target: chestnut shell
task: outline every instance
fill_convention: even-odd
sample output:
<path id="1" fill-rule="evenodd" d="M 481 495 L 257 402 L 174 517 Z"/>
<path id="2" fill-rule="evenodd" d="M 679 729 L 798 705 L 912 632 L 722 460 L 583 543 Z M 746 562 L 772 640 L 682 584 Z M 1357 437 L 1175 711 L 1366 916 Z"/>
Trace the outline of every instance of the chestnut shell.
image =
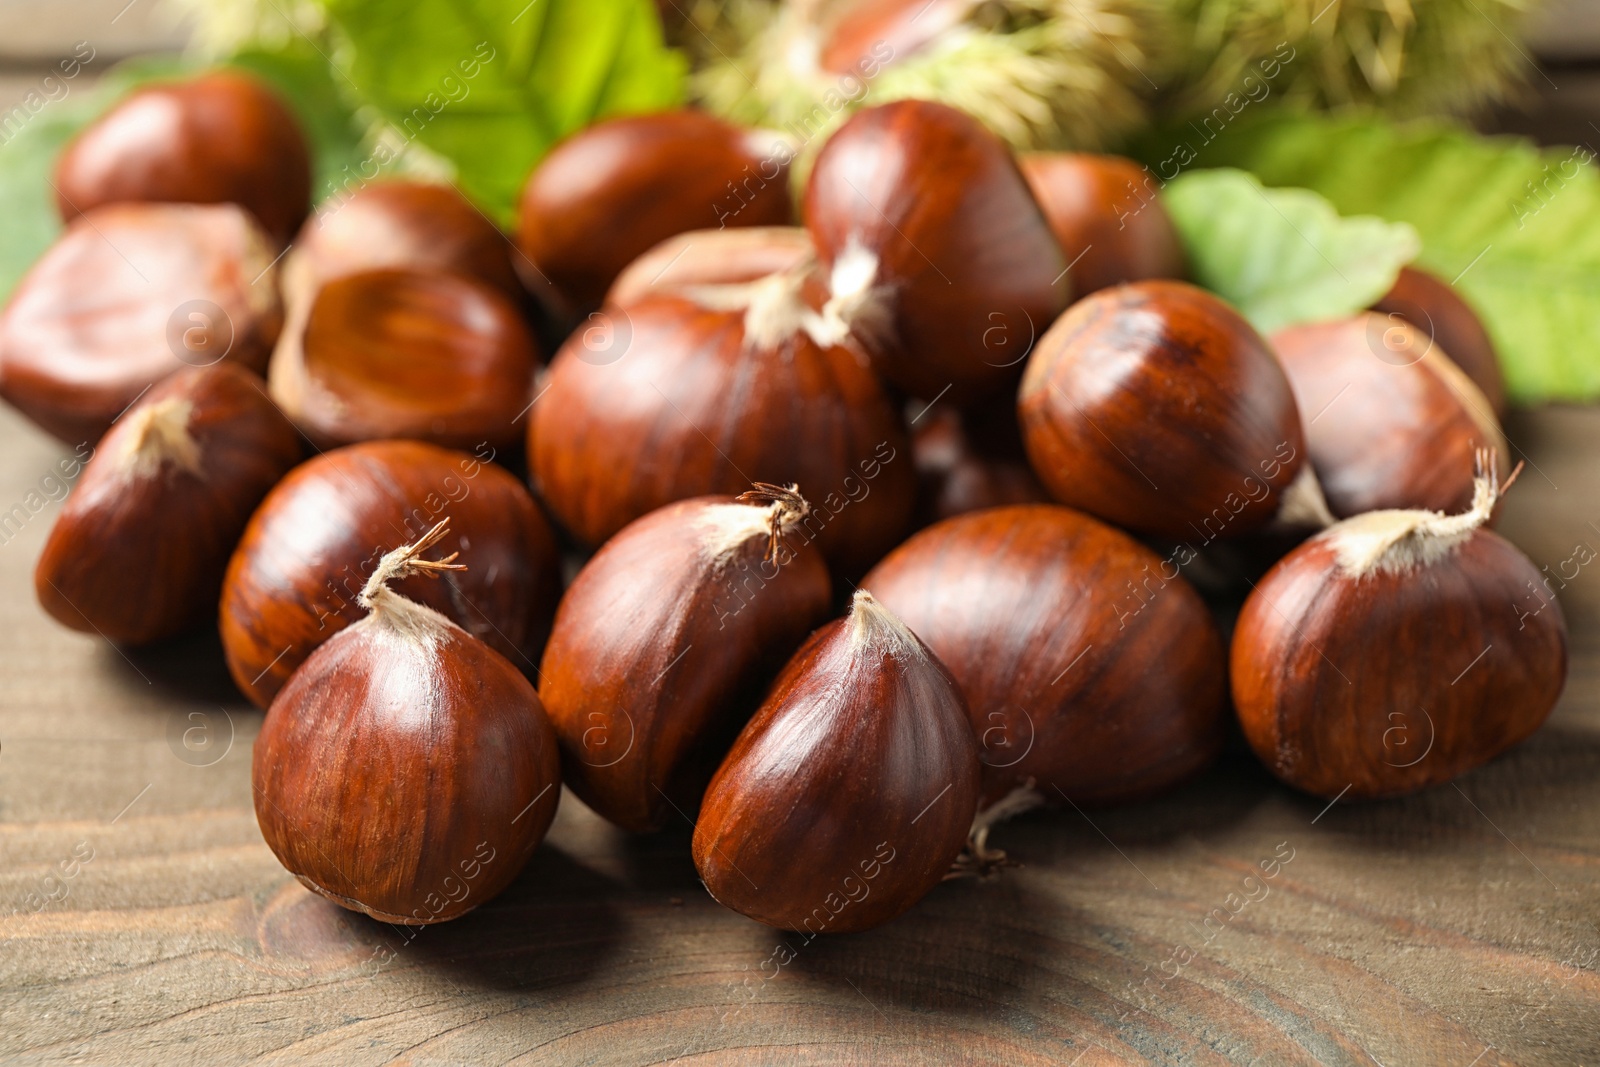
<path id="1" fill-rule="evenodd" d="M 1454 513 L 1467 510 L 1473 499 L 1473 458 L 1479 448 L 1494 449 L 1502 476 L 1506 471 L 1508 449 L 1486 398 L 1438 345 L 1419 329 L 1389 317 L 1368 313 L 1346 319 L 1291 327 L 1275 333 L 1271 339 L 1306 419 L 1305 444 L 1328 506 L 1340 519 L 1379 509 L 1416 508 Z"/>
<path id="2" fill-rule="evenodd" d="M 514 300 L 521 300 L 524 291 L 512 263 L 513 243 L 473 203 L 451 185 L 406 180 L 384 180 L 363 185 L 347 195 L 333 194 L 303 226 L 283 266 L 283 282 L 287 300 L 309 298 L 325 281 L 370 269 L 407 267 L 443 270 L 468 275 L 493 285 Z"/>
<path id="3" fill-rule="evenodd" d="M 363 443 L 322 454 L 291 471 L 257 508 L 228 566 L 220 607 L 222 639 L 230 673 L 249 700 L 265 708 L 298 666 L 328 637 L 365 616 L 355 599 L 382 554 L 413 540 L 446 515 L 453 521 L 440 552 L 461 551 L 470 569 L 431 582 L 417 576 L 393 583 L 394 590 L 441 613 L 526 670 L 533 669 L 545 641 L 561 588 L 557 545 L 551 529 L 522 484 L 503 468 L 470 455 L 411 440 Z"/>
<path id="4" fill-rule="evenodd" d="M 528 410 L 538 359 L 536 344 L 516 305 L 496 287 L 470 276 L 432 270 L 385 268 L 345 275 L 321 285 L 304 316 L 295 315 L 273 358 L 270 378 L 273 395 L 291 418 L 320 448 L 394 437 L 426 440 L 446 447 L 471 448 L 486 444 L 498 449 L 516 445 L 523 434 L 515 420 Z"/>
<path id="5" fill-rule="evenodd" d="M 1008 148 L 974 118 L 940 103 L 907 100 L 859 110 L 830 138 L 818 155 L 805 192 L 805 220 L 824 268 L 830 271 L 855 247 L 877 256 L 875 282 L 888 306 L 887 325 L 866 338 L 876 367 L 887 379 L 916 396 L 967 404 L 1015 382 L 1028 349 L 1067 302 L 1066 262 Z"/>
<path id="6" fill-rule="evenodd" d="M 700 112 L 681 110 L 611 119 L 596 124 L 564 140 L 534 169 L 521 195 L 517 238 L 519 246 L 547 278 L 581 309 L 598 303 L 623 267 L 661 241 L 680 232 L 724 226 L 775 226 L 790 222 L 791 208 L 787 180 L 788 153 L 772 154 L 772 139 Z"/>
<path id="7" fill-rule="evenodd" d="M 808 234 L 803 228 L 786 226 L 750 226 L 712 230 L 690 231 L 667 238 L 634 260 L 619 274 L 607 293 L 605 303 L 616 306 L 628 306 L 653 292 L 681 290 L 685 287 L 749 282 L 794 268 L 815 254 Z"/>
<path id="8" fill-rule="evenodd" d="M 154 386 L 103 439 L 53 525 L 35 570 L 35 587 L 41 605 L 62 624 L 125 644 L 141 644 L 167 637 L 212 616 L 227 563 L 256 505 L 301 457 L 300 438 L 251 373 L 226 363 L 204 368 L 185 368 Z M 169 445 L 160 438 L 170 427 L 182 439 Z"/>
<path id="9" fill-rule="evenodd" d="M 747 345 L 742 312 L 708 308 L 682 296 L 660 294 L 605 312 L 630 333 L 624 352 L 597 354 L 586 347 L 584 330 L 573 336 L 553 361 L 546 385 L 530 416 L 529 466 L 541 496 L 565 527 L 586 543 L 598 545 L 632 520 L 676 499 L 746 490 L 752 481 L 797 484 L 813 510 L 797 538 L 816 541 L 838 574 L 858 575 L 898 541 L 909 523 L 915 488 L 907 435 L 898 412 L 862 358 L 844 346 L 819 346 L 803 333 L 777 346 Z"/>
<path id="10" fill-rule="evenodd" d="M 0 317 L 0 395 L 49 432 L 70 444 L 96 441 L 122 412 L 153 384 L 186 366 L 205 366 L 224 358 L 256 371 L 264 370 L 283 320 L 268 239 L 250 214 L 235 205 L 115 204 L 96 209 L 74 221 L 19 282 Z"/>
<path id="11" fill-rule="evenodd" d="M 1419 268 L 1409 266 L 1402 268 L 1392 289 L 1372 307 L 1375 311 L 1404 318 L 1436 342 L 1482 391 L 1497 416 L 1503 415 L 1507 402 L 1504 379 L 1494 345 L 1482 320 L 1455 288 L 1440 278 Z"/>
<path id="12" fill-rule="evenodd" d="M 1188 275 L 1186 260 L 1176 229 L 1159 198 L 1159 187 L 1153 175 L 1129 158 L 1086 153 L 1038 152 L 1021 154 L 1019 165 L 1070 266 L 1072 290 L 1080 296 L 1122 283 L 1155 278 L 1183 279 Z"/>
<path id="13" fill-rule="evenodd" d="M 253 213 L 280 248 L 290 241 L 312 203 L 310 153 L 296 116 L 276 92 L 251 75 L 233 70 L 219 70 L 186 81 L 148 85 L 135 91 L 73 137 L 56 163 L 54 183 L 62 219 L 67 222 L 100 205 L 116 202 L 236 203 Z"/>
<path id="14" fill-rule="evenodd" d="M 813 546 L 786 544 L 779 562 L 765 563 L 769 538 L 759 530 L 722 561 L 714 560 L 707 548 L 706 519 L 715 508 L 740 507 L 724 496 L 671 503 L 632 523 L 607 542 L 581 570 L 561 601 L 540 668 L 539 693 L 562 745 L 564 782 L 596 812 L 630 831 L 653 831 L 697 809 L 707 781 L 783 663 L 829 612 L 831 585 L 826 567 Z"/>
<path id="15" fill-rule="evenodd" d="M 443 622 L 428 641 L 396 632 L 371 617 L 336 634 L 317 649 L 273 700 L 253 749 L 252 784 L 257 821 L 271 850 L 304 885 L 337 903 L 387 922 L 416 925 L 456 918 L 503 890 L 514 879 L 554 819 L 560 792 L 557 745 L 532 686 L 509 662 L 476 638 Z"/>
<path id="16" fill-rule="evenodd" d="M 1028 361 L 1017 403 L 1024 441 L 1037 475 L 1058 501 L 1139 532 L 1181 539 L 1235 536 L 1270 520 L 1305 459 L 1305 444 L 1295 398 L 1286 375 L 1267 344 L 1241 316 L 1215 296 L 1182 282 L 1151 280 L 1100 291 L 1076 303 L 1042 338 Z"/>
<path id="17" fill-rule="evenodd" d="M 1225 685 L 1223 644 L 1206 606 L 1174 565 L 1126 535 L 1081 513 L 1052 505 L 1021 505 L 974 512 L 938 523 L 914 535 L 861 581 L 935 652 L 956 680 L 966 699 L 980 747 L 985 804 L 1030 781 L 1052 802 L 1064 795 L 1079 804 L 1108 804 L 1153 795 L 1188 777 L 1211 760 L 1222 744 Z"/>
<path id="18" fill-rule="evenodd" d="M 1541 593 L 1544 575 L 1521 552 L 1493 531 L 1479 528 L 1442 560 L 1400 573 L 1379 572 L 1357 579 L 1342 572 L 1331 539 L 1340 529 L 1336 525 L 1290 553 L 1262 578 L 1241 611 L 1233 637 L 1231 671 L 1233 698 L 1246 738 L 1269 770 L 1292 786 L 1323 797 L 1372 798 L 1402 795 L 1445 782 L 1484 763 L 1532 734 L 1550 713 L 1564 685 L 1568 656 L 1565 620 L 1554 596 Z"/>
<path id="19" fill-rule="evenodd" d="M 912 634 L 902 629 L 901 645 L 858 639 L 860 605 L 849 616 L 819 629 L 793 657 L 707 787 L 693 842 L 694 861 L 707 890 L 721 903 L 767 925 L 810 934 L 859 931 L 880 924 L 907 910 L 944 878 L 967 839 L 979 792 L 976 751 L 959 691 L 938 659 Z"/>

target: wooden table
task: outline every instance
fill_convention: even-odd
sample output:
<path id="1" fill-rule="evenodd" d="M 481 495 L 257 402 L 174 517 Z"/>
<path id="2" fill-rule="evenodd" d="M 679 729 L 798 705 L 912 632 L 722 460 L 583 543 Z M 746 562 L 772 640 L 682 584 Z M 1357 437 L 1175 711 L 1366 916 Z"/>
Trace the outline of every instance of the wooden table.
<path id="1" fill-rule="evenodd" d="M 1562 704 L 1539 735 L 1485 769 L 1410 800 L 1333 808 L 1283 788 L 1240 753 L 1165 800 L 1115 811 L 1034 813 L 995 835 L 1024 865 L 990 881 L 947 882 L 908 915 L 874 932 L 801 943 L 718 907 L 695 881 L 686 825 L 653 838 L 628 839 L 566 796 L 552 835 L 510 890 L 460 922 L 406 933 L 346 912 L 299 887 L 265 847 L 252 814 L 248 759 L 262 717 L 232 691 L 211 636 L 136 654 L 58 627 L 34 605 L 30 572 L 56 507 L 40 487 L 64 451 L 7 411 L 0 412 L 0 513 L 39 490 L 39 510 L 0 550 L 0 1030 L 0 1061 L 28 1063 L 644 1063 L 1359 1064 L 1600 1064 L 1600 567 L 1586 567 L 1562 594 L 1573 637 L 1572 674 Z M 1503 531 L 1551 569 L 1581 543 L 1600 549 L 1600 409 L 1548 409 L 1514 418 L 1508 432 L 1531 465 L 1509 500 Z M 1265 860 L 1274 876 L 1246 886 Z"/>

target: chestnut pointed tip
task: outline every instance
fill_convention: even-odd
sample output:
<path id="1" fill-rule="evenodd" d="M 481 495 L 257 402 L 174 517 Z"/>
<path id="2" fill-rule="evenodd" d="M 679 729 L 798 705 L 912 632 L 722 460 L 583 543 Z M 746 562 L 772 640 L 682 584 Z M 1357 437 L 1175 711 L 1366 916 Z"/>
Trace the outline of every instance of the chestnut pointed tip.
<path id="1" fill-rule="evenodd" d="M 866 589 L 862 588 L 853 593 L 850 613 L 852 644 L 858 649 L 877 648 L 888 654 L 904 657 L 911 656 L 926 659 L 932 658 L 923 644 L 901 620 Z"/>

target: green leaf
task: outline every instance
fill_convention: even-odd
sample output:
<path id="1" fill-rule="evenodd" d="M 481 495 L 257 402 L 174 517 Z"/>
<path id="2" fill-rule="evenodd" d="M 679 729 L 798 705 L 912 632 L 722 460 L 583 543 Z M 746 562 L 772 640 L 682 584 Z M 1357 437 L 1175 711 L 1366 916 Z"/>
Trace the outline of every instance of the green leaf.
<path id="1" fill-rule="evenodd" d="M 652 0 L 326 0 L 326 7 L 347 40 L 340 64 L 361 93 L 408 141 L 415 140 L 455 164 L 457 184 L 504 222 L 512 218 L 516 198 L 530 170 L 558 139 L 604 116 L 673 107 L 682 101 L 685 76 L 684 58 L 665 46 Z"/>
<path id="2" fill-rule="evenodd" d="M 1399 126 L 1372 117 L 1332 118 L 1284 114 L 1231 129 L 1204 150 L 1204 162 L 1248 168 L 1269 185 L 1303 186 L 1320 192 L 1343 213 L 1369 213 L 1413 225 L 1423 240 L 1419 264 L 1454 284 L 1481 315 L 1498 349 L 1511 397 L 1522 402 L 1600 398 L 1600 177 L 1593 153 L 1586 148 L 1541 150 L 1518 138 L 1481 136 L 1456 126 L 1436 122 Z"/>
<path id="3" fill-rule="evenodd" d="M 1392 288 L 1401 267 L 1416 256 L 1420 242 L 1411 227 L 1368 216 L 1343 218 L 1325 198 L 1303 189 L 1265 189 L 1256 178 L 1237 169 L 1216 169 L 1186 173 L 1165 186 L 1162 197 L 1184 243 L 1195 281 L 1234 304 L 1263 333 L 1298 323 L 1340 318 L 1368 307 Z"/>

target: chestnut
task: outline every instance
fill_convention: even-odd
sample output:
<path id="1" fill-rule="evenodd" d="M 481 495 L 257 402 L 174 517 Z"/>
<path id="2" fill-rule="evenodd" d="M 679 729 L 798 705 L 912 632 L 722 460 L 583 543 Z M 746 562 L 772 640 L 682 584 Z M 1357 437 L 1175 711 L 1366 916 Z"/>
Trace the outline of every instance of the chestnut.
<path id="1" fill-rule="evenodd" d="M 1050 328 L 1029 358 L 1017 402 L 1024 441 L 1036 473 L 1056 500 L 1138 532 L 1175 538 L 1235 536 L 1270 521 L 1303 465 L 1305 446 L 1295 398 L 1281 365 L 1251 325 L 1223 301 L 1187 283 L 1152 279 L 1103 290 L 1079 301 Z"/>
<path id="2" fill-rule="evenodd" d="M 1049 502 L 1049 497 L 1028 463 L 1017 424 L 1014 404 L 1009 397 L 1000 397 L 1001 403 L 991 401 L 966 410 L 941 405 L 919 413 L 913 425 L 912 454 L 919 481 L 916 524 L 920 526 L 967 512 L 1010 504 Z"/>
<path id="3" fill-rule="evenodd" d="M 283 318 L 275 284 L 274 253 L 265 234 L 249 214 L 235 205 L 119 204 L 98 208 L 73 221 L 16 286 L 0 318 L 0 395 L 47 431 L 69 444 L 96 441 L 122 412 L 155 383 L 186 366 L 203 366 L 225 359 L 263 371 Z"/>
<path id="4" fill-rule="evenodd" d="M 1187 275 L 1186 257 L 1175 227 L 1161 202 L 1157 180 L 1141 165 L 1122 157 L 1087 153 L 1035 152 L 1020 155 L 1020 167 L 1069 263 L 1073 291 L 1080 296 L 1122 283 L 1155 278 L 1184 279 Z"/>
<path id="5" fill-rule="evenodd" d="M 1434 340 L 1406 321 L 1367 312 L 1347 319 L 1289 327 L 1273 334 L 1272 341 L 1306 420 L 1305 437 L 1308 455 L 1331 513 L 1341 518 L 1375 510 L 1401 507 L 1456 512 L 1470 507 L 1474 494 L 1473 457 L 1480 447 L 1505 455 L 1505 442 L 1485 396 Z"/>
<path id="6" fill-rule="evenodd" d="M 384 555 L 357 598 L 368 614 L 319 646 L 271 703 L 253 751 L 252 788 L 257 821 L 270 849 L 304 886 L 340 905 L 387 922 L 417 926 L 457 918 L 502 891 L 517 875 L 555 817 L 560 791 L 556 742 L 532 685 L 506 659 L 441 614 L 388 588 L 389 581 L 433 577 L 461 566 L 419 556 L 446 533 L 446 519 L 417 541 Z"/>
<path id="7" fill-rule="evenodd" d="M 228 560 L 253 510 L 271 487 L 301 458 L 299 436 L 267 396 L 258 377 L 229 363 L 185 369 L 156 384 L 105 436 L 55 521 L 35 570 L 35 589 L 44 609 L 69 628 L 100 634 L 115 643 L 137 645 L 168 637 L 212 616 Z"/>
<path id="8" fill-rule="evenodd" d="M 58 158 L 53 182 L 62 219 L 67 222 L 100 205 L 117 202 L 235 203 L 253 213 L 279 249 L 290 241 L 311 204 L 311 161 L 306 139 L 292 110 L 273 90 L 253 76 L 236 70 L 217 70 L 185 81 L 154 84 L 137 89 L 78 133 Z"/>
<path id="9" fill-rule="evenodd" d="M 692 815 L 709 778 L 777 672 L 813 627 L 828 618 L 831 600 L 830 576 L 815 547 L 787 542 L 806 514 L 807 503 L 794 491 L 764 485 L 738 498 L 704 497 L 667 505 L 624 527 L 582 568 L 561 602 L 540 669 L 540 695 L 561 743 L 564 781 L 592 809 L 627 830 L 658 830 L 679 813 Z"/>
<path id="10" fill-rule="evenodd" d="M 580 309 L 597 304 L 623 268 L 660 241 L 675 234 L 712 227 L 784 225 L 791 219 L 787 174 L 792 150 L 778 135 L 734 126 L 705 113 L 684 110 L 615 118 L 595 124 L 561 142 L 534 170 L 520 195 L 517 244 L 545 276 Z"/>
<path id="11" fill-rule="evenodd" d="M 815 60 L 820 70 L 832 75 L 860 74 L 922 54 L 973 15 L 976 5 L 967 0 L 865 0 L 851 4 L 817 5 L 811 17 L 822 24 Z"/>
<path id="12" fill-rule="evenodd" d="M 302 227 L 282 266 L 282 287 L 288 303 L 309 300 L 323 283 L 350 274 L 386 267 L 410 267 L 449 271 L 473 277 L 493 285 L 514 301 L 523 299 L 523 289 L 512 263 L 512 242 L 474 205 L 452 186 L 411 180 L 386 180 L 366 184 L 342 199 L 324 202 Z"/>
<path id="13" fill-rule="evenodd" d="M 939 103 L 905 100 L 857 111 L 828 141 L 817 156 L 805 193 L 805 220 L 830 281 L 829 317 L 866 339 L 876 367 L 887 379 L 914 395 L 936 400 L 949 389 L 949 401 L 964 405 L 1014 382 L 1030 346 L 1067 303 L 1066 262 L 1007 146 L 970 116 Z"/>
<path id="14" fill-rule="evenodd" d="M 861 582 L 935 652 L 964 693 L 980 748 L 985 807 L 1030 784 L 1052 801 L 1062 794 L 1078 805 L 1115 803 L 1153 795 L 1188 777 L 1209 762 L 1221 746 L 1224 718 L 1224 648 L 1209 611 L 1180 571 L 1195 555 L 1185 547 L 1165 559 L 1126 535 L 1081 513 L 1053 505 L 1020 505 L 974 512 L 934 524 L 892 552 Z"/>
<path id="15" fill-rule="evenodd" d="M 541 497 L 564 526 L 583 542 L 598 544 L 637 517 L 674 500 L 707 494 L 738 492 L 753 480 L 811 486 L 811 509 L 796 537 L 817 543 L 837 574 L 856 577 L 899 540 L 909 523 L 916 485 L 900 413 L 856 350 L 814 333 L 803 297 L 804 273 L 787 273 L 747 284 L 647 296 L 637 304 L 605 311 L 629 332 L 627 341 L 611 338 L 611 348 L 593 349 L 587 329 L 574 334 L 556 357 L 530 421 L 529 466 Z"/>
<path id="16" fill-rule="evenodd" d="M 516 305 L 499 288 L 473 277 L 436 270 L 384 268 L 345 275 L 320 286 L 303 317 L 291 322 L 272 359 L 269 378 L 273 396 L 299 428 L 321 448 L 392 437 L 418 438 L 449 447 L 470 448 L 485 442 L 497 449 L 515 446 L 523 434 L 516 421 L 529 407 L 538 357 L 535 342 Z"/>
<path id="17" fill-rule="evenodd" d="M 1394 285 L 1386 295 L 1372 307 L 1375 311 L 1410 322 L 1439 345 L 1482 391 L 1496 416 L 1503 416 L 1507 402 L 1505 383 L 1494 345 L 1481 319 L 1454 287 L 1440 278 L 1419 268 L 1409 266 L 1401 269 Z"/>
<path id="18" fill-rule="evenodd" d="M 472 555 L 474 567 L 439 583 L 401 581 L 396 591 L 440 612 L 523 668 L 531 670 L 541 652 L 561 589 L 558 550 L 552 530 L 518 479 L 485 458 L 409 440 L 364 443 L 322 454 L 293 470 L 269 493 L 251 519 L 226 571 L 220 606 L 221 635 L 229 671 L 249 700 L 264 708 L 319 644 L 363 615 L 356 599 L 383 553 L 426 532 L 447 509 L 454 519 L 453 546 Z"/>
<path id="19" fill-rule="evenodd" d="M 962 697 L 941 662 L 918 637 L 864 589 L 854 594 L 849 615 L 815 632 L 784 668 L 758 711 L 740 735 L 707 789 L 692 841 L 694 863 L 708 891 L 718 902 L 762 923 L 806 934 L 852 932 L 874 927 L 908 910 L 944 878 L 966 842 L 978 798 L 979 764 Z"/>
<path id="20" fill-rule="evenodd" d="M 1398 796 L 1440 784 L 1481 765 L 1533 733 L 1550 713 L 1564 686 L 1568 662 L 1566 622 L 1539 569 L 1511 543 L 1485 527 L 1499 496 L 1493 457 L 1479 456 L 1472 507 L 1454 516 L 1427 510 L 1384 510 L 1356 516 L 1325 530 L 1284 557 L 1257 585 L 1240 613 L 1233 639 L 1231 666 L 1233 698 L 1247 741 L 1270 770 L 1290 785 L 1321 797 L 1358 799 Z"/>
<path id="21" fill-rule="evenodd" d="M 748 282 L 797 268 L 815 256 L 808 233 L 803 228 L 783 226 L 755 226 L 723 229 L 690 231 L 665 239 L 629 264 L 617 277 L 606 296 L 605 303 L 616 306 L 631 305 L 653 291 L 677 291 L 694 286 Z"/>

